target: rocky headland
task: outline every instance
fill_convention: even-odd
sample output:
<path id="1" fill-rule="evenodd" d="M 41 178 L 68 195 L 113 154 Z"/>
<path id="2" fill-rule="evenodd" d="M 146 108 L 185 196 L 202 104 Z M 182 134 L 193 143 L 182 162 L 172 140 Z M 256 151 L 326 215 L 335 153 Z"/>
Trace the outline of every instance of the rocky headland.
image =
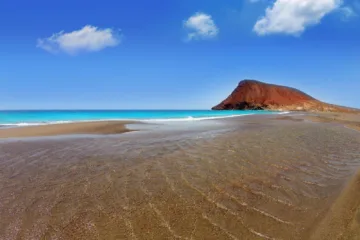
<path id="1" fill-rule="evenodd" d="M 328 112 L 359 112 L 359 110 L 351 108 L 325 103 L 297 89 L 278 85 L 270 84 L 254 80 L 242 80 L 233 92 L 226 99 L 216 106 L 211 109 L 216 110 L 267 110 L 290 111 Z"/>

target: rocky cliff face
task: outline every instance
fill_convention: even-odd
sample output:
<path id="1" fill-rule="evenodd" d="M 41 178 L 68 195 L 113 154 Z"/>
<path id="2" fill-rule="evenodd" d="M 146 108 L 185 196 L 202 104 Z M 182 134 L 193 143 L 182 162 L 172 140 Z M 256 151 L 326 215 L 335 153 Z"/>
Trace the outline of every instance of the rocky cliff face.
<path id="1" fill-rule="evenodd" d="M 353 109 L 332 105 L 322 102 L 310 96 L 305 93 L 293 88 L 265 83 L 254 80 L 243 80 L 231 94 L 231 95 L 218 105 L 212 108 L 215 110 L 268 110 L 291 111 L 329 111 L 327 112 L 338 111 L 345 112 L 354 111 Z"/>

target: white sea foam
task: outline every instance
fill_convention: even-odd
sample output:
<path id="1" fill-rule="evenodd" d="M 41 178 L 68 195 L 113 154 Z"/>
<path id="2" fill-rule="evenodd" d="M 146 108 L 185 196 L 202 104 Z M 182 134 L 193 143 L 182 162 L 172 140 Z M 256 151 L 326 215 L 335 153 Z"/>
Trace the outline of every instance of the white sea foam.
<path id="1" fill-rule="evenodd" d="M 30 126 L 49 125 L 69 123 L 93 122 L 110 121 L 133 121 L 150 123 L 155 122 L 180 122 L 197 121 L 210 120 L 230 118 L 246 116 L 253 115 L 257 115 L 254 113 L 246 113 L 248 114 L 227 115 L 217 116 L 199 117 L 195 117 L 191 116 L 180 118 L 170 118 L 148 119 L 120 119 L 122 118 L 116 119 L 102 119 L 80 120 L 69 120 L 57 121 L 31 122 L 9 123 L 0 124 L 0 127 L 23 127 Z M 271 114 L 288 114 L 291 112 L 279 112 L 277 113 L 268 113 Z"/>
<path id="2" fill-rule="evenodd" d="M 0 124 L 0 127 L 20 127 L 33 126 L 46 125 L 55 124 L 59 124 L 75 122 L 77 121 L 51 121 L 49 122 L 26 122 L 14 123 L 10 123 Z"/>
<path id="3" fill-rule="evenodd" d="M 50 125 L 68 123 L 75 123 L 92 122 L 113 121 L 127 121 L 148 122 L 146 123 L 155 122 L 170 122 L 191 121 L 199 121 L 204 120 L 219 119 L 235 117 L 250 115 L 254 115 L 252 114 L 245 114 L 243 115 L 231 115 L 207 117 L 203 117 L 195 118 L 191 116 L 186 117 L 182 118 L 174 118 L 152 119 L 104 119 L 82 120 L 64 121 L 60 121 L 38 122 L 28 122 L 14 123 L 0 124 L 0 126 L 9 127 L 18 127 L 33 126 L 46 125 Z"/>
<path id="4" fill-rule="evenodd" d="M 279 112 L 278 114 L 282 115 L 283 114 L 290 114 L 292 112 Z"/>
<path id="5" fill-rule="evenodd" d="M 196 121 L 209 120 L 220 119 L 238 117 L 251 115 L 255 115 L 253 114 L 245 114 L 241 115 L 229 115 L 219 116 L 203 117 L 199 117 L 195 118 L 190 116 L 185 118 L 176 118 L 158 119 L 149 119 L 141 120 L 137 119 L 136 121 L 147 122 L 171 122 L 190 121 Z"/>

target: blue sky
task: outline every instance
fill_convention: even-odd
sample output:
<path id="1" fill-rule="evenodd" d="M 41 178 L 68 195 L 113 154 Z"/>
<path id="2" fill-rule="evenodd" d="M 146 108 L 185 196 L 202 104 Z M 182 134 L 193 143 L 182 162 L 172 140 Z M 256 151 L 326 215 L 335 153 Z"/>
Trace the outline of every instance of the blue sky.
<path id="1" fill-rule="evenodd" d="M 194 109 L 209 109 L 230 94 L 241 79 L 253 79 L 296 87 L 323 101 L 360 108 L 360 0 L 341 1 L 337 0 L 237 0 L 219 1 L 197 0 L 120 0 L 85 1 L 1 0 L 0 5 L 0 109 Z"/>

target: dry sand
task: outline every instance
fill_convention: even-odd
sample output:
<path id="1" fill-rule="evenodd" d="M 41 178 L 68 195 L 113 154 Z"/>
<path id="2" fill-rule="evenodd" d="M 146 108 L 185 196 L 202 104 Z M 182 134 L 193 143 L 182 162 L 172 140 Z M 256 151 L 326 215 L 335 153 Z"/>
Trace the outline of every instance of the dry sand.
<path id="1" fill-rule="evenodd" d="M 340 124 L 346 127 L 352 128 L 352 129 L 360 131 L 360 114 L 346 113 L 320 113 L 312 114 L 306 113 L 302 115 L 286 116 L 284 116 L 276 117 L 277 120 L 282 120 L 301 121 L 308 120 L 313 122 L 324 123 L 333 123 Z"/>
<path id="2" fill-rule="evenodd" d="M 360 131 L 360 114 L 340 113 L 317 113 L 319 114 L 309 116 L 306 118 L 312 121 L 318 122 L 329 123 L 339 123 L 351 128 L 355 129 Z"/>
<path id="3" fill-rule="evenodd" d="M 293 121 L 293 119 L 308 119 L 308 115 L 291 117 L 248 117 L 207 121 L 205 127 L 200 127 L 201 122 L 188 123 L 182 128 L 122 134 L 115 137 L 65 138 L 30 141 L 3 141 L 0 145 L 0 239 L 190 239 L 292 239 L 360 239 L 359 211 L 360 188 L 359 175 L 355 175 L 360 165 L 360 134 L 339 124 L 314 123 L 309 121 Z M 199 124 L 199 128 L 189 129 L 189 125 Z"/>
<path id="4" fill-rule="evenodd" d="M 55 124 L 47 125 L 31 126 L 12 128 L 8 128 L 0 129 L 0 138 L 28 137 L 47 136 L 51 136 L 73 134 L 116 134 L 130 131 L 124 126 L 131 122 L 119 121 L 99 121 L 97 122 L 91 122 L 71 123 Z"/>

